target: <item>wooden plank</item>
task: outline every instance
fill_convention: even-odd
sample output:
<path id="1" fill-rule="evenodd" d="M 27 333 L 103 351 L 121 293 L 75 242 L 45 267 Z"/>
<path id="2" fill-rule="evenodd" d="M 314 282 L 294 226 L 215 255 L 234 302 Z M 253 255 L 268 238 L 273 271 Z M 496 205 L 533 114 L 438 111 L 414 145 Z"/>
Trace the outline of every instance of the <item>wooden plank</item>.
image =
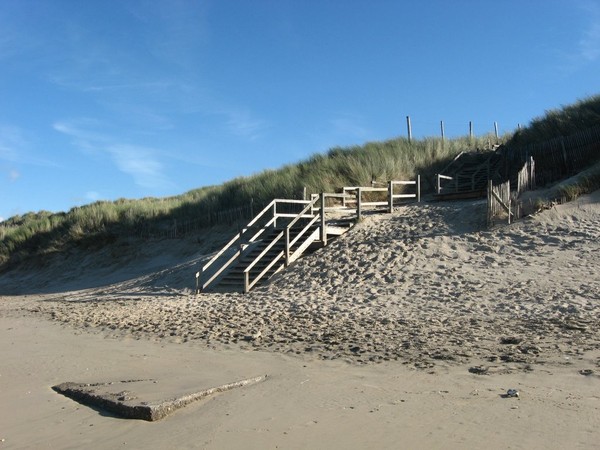
<path id="1" fill-rule="evenodd" d="M 388 202 L 386 201 L 382 201 L 378 202 L 361 202 L 362 206 L 370 207 L 371 206 L 388 206 Z"/>
<path id="2" fill-rule="evenodd" d="M 513 214 L 510 210 L 510 207 L 506 205 L 502 199 L 497 195 L 497 193 L 492 190 L 492 195 L 508 214 L 512 215 Z"/>

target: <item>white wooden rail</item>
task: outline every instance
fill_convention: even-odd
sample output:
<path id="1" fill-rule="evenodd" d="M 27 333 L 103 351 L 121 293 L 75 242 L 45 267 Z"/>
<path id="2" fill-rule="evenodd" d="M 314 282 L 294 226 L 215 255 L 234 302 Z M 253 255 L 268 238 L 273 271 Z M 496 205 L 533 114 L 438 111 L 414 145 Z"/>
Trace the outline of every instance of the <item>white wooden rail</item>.
<path id="1" fill-rule="evenodd" d="M 275 229 L 279 218 L 292 219 L 282 231 L 277 234 L 261 252 L 243 271 L 244 292 L 248 292 L 279 262 L 283 259 L 283 267 L 287 266 L 296 259 L 318 238 L 323 246 L 327 245 L 327 226 L 326 213 L 334 211 L 355 211 L 359 219 L 365 207 L 387 207 L 388 212 L 392 211 L 396 200 L 413 198 L 420 202 L 420 175 L 414 181 L 389 181 L 387 187 L 344 187 L 341 193 L 330 193 L 312 194 L 310 200 L 298 200 L 276 199 L 271 202 L 243 229 L 237 234 L 196 273 L 196 293 L 202 292 L 229 269 L 233 267 L 235 261 L 239 260 L 250 252 L 253 244 L 269 229 Z M 271 261 L 252 279 L 251 272 L 270 252 L 283 239 L 284 249 L 275 255 L 270 255 Z M 364 201 L 363 194 L 366 192 L 379 192 L 387 194 L 385 201 Z M 285 204 L 305 205 L 299 213 L 279 212 L 277 206 Z M 415 194 L 395 194 L 395 186 L 415 185 Z M 291 231 L 301 219 L 309 219 L 292 239 Z M 211 274 L 203 277 L 218 260 L 221 266 Z M 336 206 L 327 206 L 327 199 L 337 199 Z M 225 262 L 220 262 L 227 251 L 232 251 L 231 255 L 225 258 Z M 315 230 L 314 226 L 318 221 L 319 225 Z M 260 227 L 261 221 L 266 222 Z M 246 235 L 252 235 L 246 240 Z"/>
<path id="2" fill-rule="evenodd" d="M 241 231 L 234 236 L 229 242 L 206 263 L 196 275 L 196 289 L 198 293 L 206 288 L 229 268 L 233 265 L 234 261 L 240 258 L 249 245 L 257 241 L 268 228 L 275 227 L 278 218 L 289 217 L 296 217 L 298 214 L 284 213 L 278 212 L 277 208 L 278 204 L 309 204 L 309 201 L 301 200 L 274 199 Z M 230 257 L 211 275 L 205 281 L 201 281 L 202 274 L 207 273 L 208 269 L 230 249 L 236 249 Z M 259 223 L 261 219 L 268 217 L 272 211 L 272 216 L 259 230 L 246 241 L 243 237 Z"/>

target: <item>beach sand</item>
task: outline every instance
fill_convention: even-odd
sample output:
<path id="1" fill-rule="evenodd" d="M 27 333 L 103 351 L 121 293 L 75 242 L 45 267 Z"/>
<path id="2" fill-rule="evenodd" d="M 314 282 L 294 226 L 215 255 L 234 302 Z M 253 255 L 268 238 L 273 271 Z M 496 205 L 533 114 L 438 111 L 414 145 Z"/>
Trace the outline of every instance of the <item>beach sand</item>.
<path id="1" fill-rule="evenodd" d="M 206 256 L 192 240 L 158 243 L 145 256 L 111 264 L 108 251 L 85 260 L 62 258 L 36 271 L 12 271 L 0 277 L 0 293 L 15 294 L 0 297 L 0 405 L 0 448 L 217 448 L 583 448 L 596 448 L 600 433 L 600 192 L 569 202 L 507 226 L 485 229 L 485 201 L 419 204 L 397 208 L 393 214 L 372 215 L 324 249 L 298 261 L 269 284 L 248 294 L 193 294 L 194 273 Z M 52 391 L 51 386 L 67 381 L 87 383 L 150 378 L 183 388 L 226 383 L 267 373 L 267 381 L 203 399 L 154 423 L 121 419 L 79 404 Z M 508 389 L 518 389 L 519 398 L 503 398 Z"/>

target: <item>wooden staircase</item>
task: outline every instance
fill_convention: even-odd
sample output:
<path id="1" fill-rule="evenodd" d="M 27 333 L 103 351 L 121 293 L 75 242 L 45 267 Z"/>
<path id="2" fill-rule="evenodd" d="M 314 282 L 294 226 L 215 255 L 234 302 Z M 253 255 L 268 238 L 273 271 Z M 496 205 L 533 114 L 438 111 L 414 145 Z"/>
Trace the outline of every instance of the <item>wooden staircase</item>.
<path id="1" fill-rule="evenodd" d="M 355 223 L 354 218 L 346 218 L 328 219 L 325 215 L 325 208 L 315 206 L 321 199 L 315 198 L 311 200 L 274 200 L 251 222 L 241 231 L 197 273 L 197 292 L 247 292 L 256 286 L 264 283 L 277 273 L 306 253 L 312 252 L 326 245 L 328 241 L 348 231 Z M 302 207 L 300 211 L 290 212 L 290 206 Z"/>
<path id="2" fill-rule="evenodd" d="M 256 279 L 264 272 L 261 281 L 266 281 L 276 273 L 285 268 L 285 240 L 281 238 L 285 229 L 279 228 L 274 228 L 264 239 L 256 243 L 249 252 L 239 259 L 238 263 L 220 279 L 219 283 L 212 289 L 222 291 L 239 291 L 244 289 L 245 272 L 250 266 L 249 275 L 249 279 Z M 309 227 L 307 239 L 303 243 L 304 248 L 307 253 L 309 249 L 313 251 L 323 246 L 319 238 L 319 226 L 314 224 Z M 293 239 L 300 233 L 298 227 L 294 227 L 290 232 L 290 238 Z M 289 248 L 293 252 L 297 252 L 301 246 L 297 244 Z M 259 281 L 258 285 L 263 284 Z M 275 244 L 270 246 L 271 242 Z M 254 264 L 255 260 L 259 261 Z"/>
<path id="3" fill-rule="evenodd" d="M 415 200 L 420 202 L 420 175 L 415 180 L 387 182 L 387 187 L 343 187 L 341 193 L 328 193 L 312 194 L 310 200 L 295 200 L 275 199 L 268 205 L 201 268 L 196 274 L 196 293 L 216 291 L 248 292 L 254 287 L 264 283 L 277 273 L 305 254 L 326 246 L 330 240 L 347 232 L 361 217 L 364 208 L 373 208 L 392 212 L 395 203 Z M 414 193 L 407 193 L 405 188 L 414 189 Z M 372 195 L 379 195 L 380 199 L 374 199 Z M 370 197 L 362 197 L 367 193 Z"/>
<path id="4" fill-rule="evenodd" d="M 443 170 L 444 174 L 438 174 L 437 181 L 436 199 L 441 200 L 462 199 L 484 197 L 486 194 L 488 180 L 498 178 L 501 164 L 501 156 L 494 152 L 487 152 L 483 153 L 475 152 L 469 153 L 462 153 Z"/>

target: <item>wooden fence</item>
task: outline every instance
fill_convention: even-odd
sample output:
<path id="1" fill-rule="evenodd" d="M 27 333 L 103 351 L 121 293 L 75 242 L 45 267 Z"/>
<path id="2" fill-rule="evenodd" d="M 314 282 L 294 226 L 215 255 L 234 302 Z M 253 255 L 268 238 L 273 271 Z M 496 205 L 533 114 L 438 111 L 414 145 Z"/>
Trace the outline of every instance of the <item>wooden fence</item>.
<path id="1" fill-rule="evenodd" d="M 511 185 L 510 180 L 494 185 L 492 180 L 488 180 L 487 199 L 487 220 L 488 226 L 492 226 L 497 219 L 506 219 L 509 224 L 514 220 L 521 217 L 521 203 L 519 199 L 522 193 L 535 188 L 535 161 L 531 156 L 517 174 L 517 185 L 516 190 L 511 191 Z"/>
<path id="2" fill-rule="evenodd" d="M 420 203 L 421 192 L 420 175 L 417 175 L 416 180 L 406 181 L 399 181 L 395 180 L 387 182 L 387 187 L 363 187 L 355 186 L 342 188 L 342 207 L 347 208 L 356 209 L 357 218 L 361 219 L 364 208 L 372 208 L 385 207 L 388 212 L 392 212 L 394 207 L 399 200 L 408 200 L 413 199 Z M 414 192 L 406 193 L 406 187 L 414 186 Z M 379 193 L 379 199 L 377 199 L 377 193 Z M 372 198 L 367 198 L 370 194 Z"/>
<path id="3" fill-rule="evenodd" d="M 509 179 L 532 156 L 536 162 L 536 180 L 539 185 L 547 184 L 581 171 L 592 163 L 600 159 L 600 125 L 589 129 L 583 130 L 568 136 L 560 137 L 543 142 L 516 148 L 503 147 L 501 151 L 504 161 L 503 174 L 505 179 Z"/>
<path id="4" fill-rule="evenodd" d="M 517 174 L 517 196 L 519 196 L 526 191 L 535 189 L 536 185 L 535 174 L 535 162 L 533 157 L 529 157 L 529 159 L 526 163 Z"/>
<path id="5" fill-rule="evenodd" d="M 487 202 L 487 220 L 488 226 L 492 226 L 497 218 L 507 218 L 509 225 L 514 216 L 512 208 L 512 201 L 510 187 L 510 180 L 495 186 L 491 180 L 488 181 Z"/>

